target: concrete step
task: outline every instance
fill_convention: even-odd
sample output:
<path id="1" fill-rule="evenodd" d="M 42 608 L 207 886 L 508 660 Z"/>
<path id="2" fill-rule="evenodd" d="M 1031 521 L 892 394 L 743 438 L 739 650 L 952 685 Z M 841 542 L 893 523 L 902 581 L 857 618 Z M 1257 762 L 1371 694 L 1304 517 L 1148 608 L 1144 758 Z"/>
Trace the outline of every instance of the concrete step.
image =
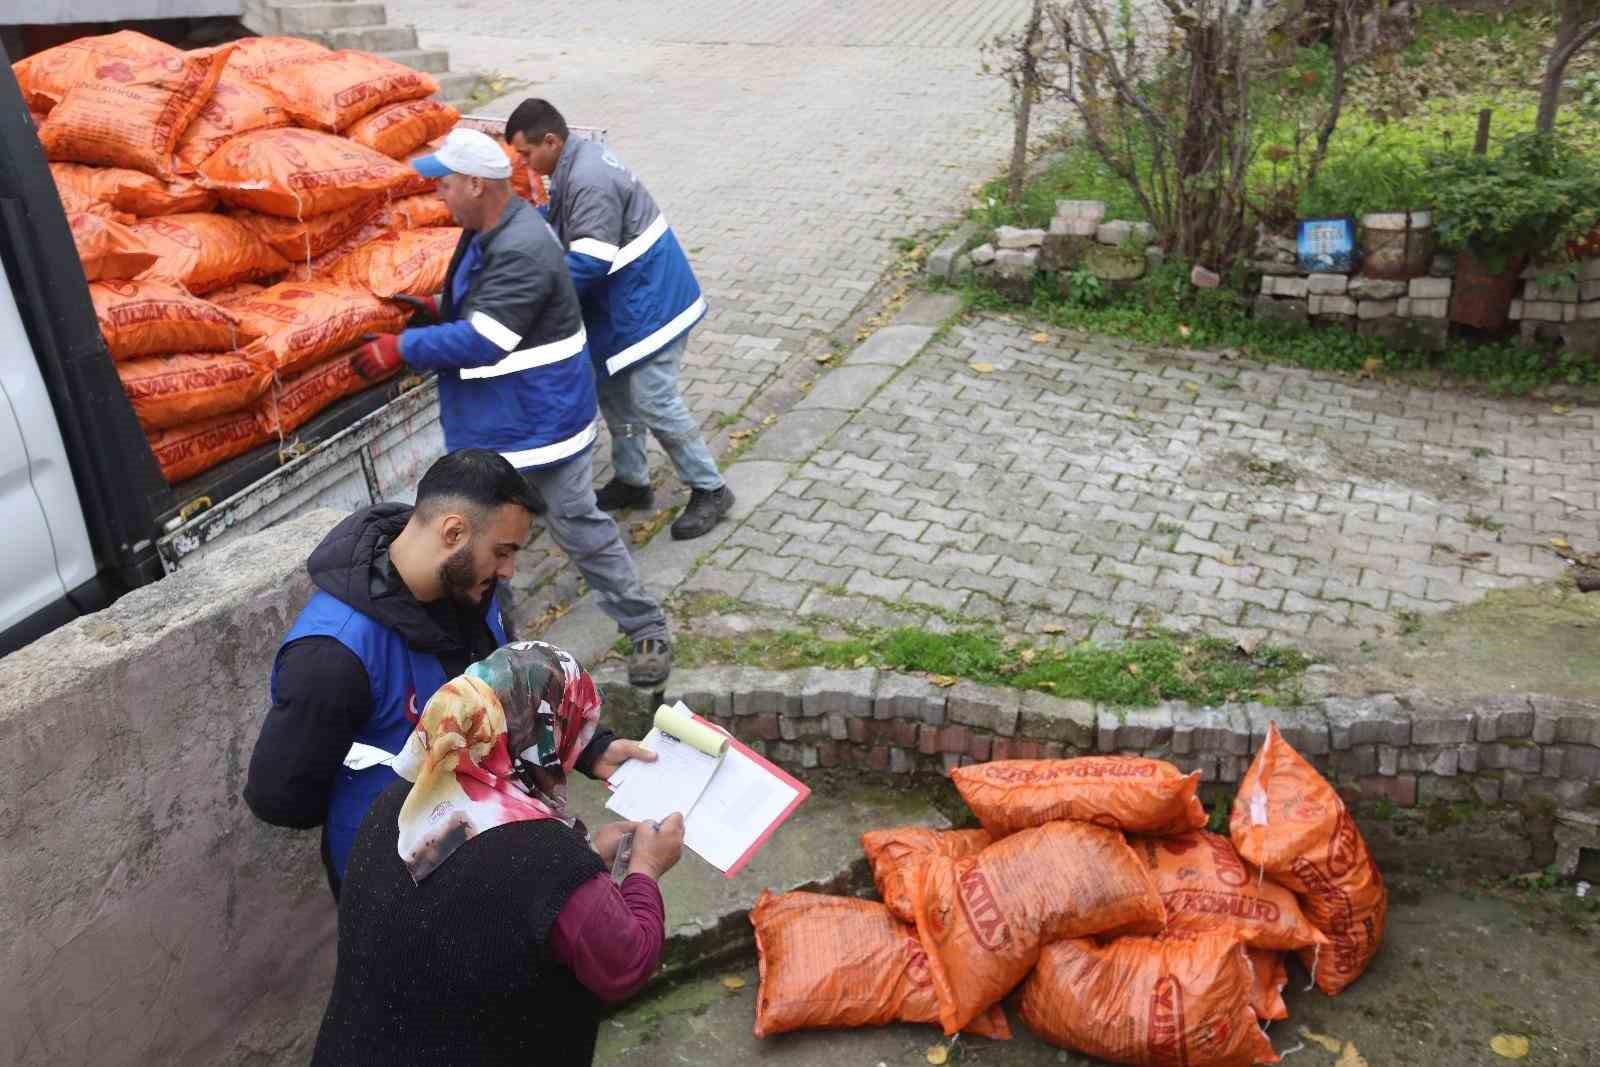
<path id="1" fill-rule="evenodd" d="M 449 70 L 449 51 L 438 49 L 417 49 L 391 50 L 380 54 L 386 58 L 414 69 L 435 74 L 446 74 Z"/>
<path id="2" fill-rule="evenodd" d="M 386 22 L 386 11 L 383 4 L 364 0 L 319 0 L 321 2 L 273 5 L 272 14 L 276 17 L 279 33 L 297 35 L 348 27 L 383 26 Z"/>
<path id="3" fill-rule="evenodd" d="M 465 113 L 481 106 L 468 99 L 477 88 L 482 80 L 479 74 L 472 72 L 451 72 L 435 75 L 441 89 L 435 95 L 437 99 L 451 101 Z M 466 101 L 467 107 L 463 109 L 458 101 Z"/>
<path id="4" fill-rule="evenodd" d="M 417 50 L 418 46 L 416 30 L 413 26 L 379 26 L 343 27 L 306 34 L 312 39 L 332 49 L 353 49 L 377 53 Z M 354 0 L 337 0 L 348 3 Z"/>
<path id="5" fill-rule="evenodd" d="M 683 974 L 688 969 L 751 948 L 754 937 L 746 914 L 764 888 L 779 892 L 802 889 L 843 895 L 871 887 L 870 874 L 858 840 L 861 831 L 914 824 L 946 829 L 951 824 L 923 793 L 863 782 L 843 791 L 813 786 L 814 792 L 778 830 L 745 868 L 731 880 L 687 849 L 678 865 L 663 878 L 661 886 L 666 907 L 667 940 L 657 980 Z M 603 808 L 609 792 L 603 784 L 575 774 L 569 780 L 569 802 L 591 831 L 619 817 Z"/>

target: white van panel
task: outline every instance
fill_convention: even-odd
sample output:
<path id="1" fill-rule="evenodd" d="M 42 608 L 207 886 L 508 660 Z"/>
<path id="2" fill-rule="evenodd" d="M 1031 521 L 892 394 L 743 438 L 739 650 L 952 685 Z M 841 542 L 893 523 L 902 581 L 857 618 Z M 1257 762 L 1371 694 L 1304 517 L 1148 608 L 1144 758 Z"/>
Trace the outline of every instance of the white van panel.
<path id="1" fill-rule="evenodd" d="M 95 576 L 96 568 L 77 493 L 51 403 L 3 268 L 0 264 L 0 532 L 0 631 L 54 602 Z"/>

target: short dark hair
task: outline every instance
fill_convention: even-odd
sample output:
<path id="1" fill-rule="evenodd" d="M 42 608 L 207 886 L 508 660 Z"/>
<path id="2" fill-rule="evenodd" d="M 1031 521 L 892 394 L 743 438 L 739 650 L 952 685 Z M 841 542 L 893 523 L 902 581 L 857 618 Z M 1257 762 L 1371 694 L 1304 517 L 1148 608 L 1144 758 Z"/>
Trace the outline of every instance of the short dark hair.
<path id="1" fill-rule="evenodd" d="M 561 113 L 549 102 L 541 98 L 531 98 L 523 101 L 515 108 L 507 120 L 505 128 L 505 138 L 508 143 L 520 132 L 529 143 L 542 142 L 546 134 L 553 133 L 564 143 L 569 137 L 569 129 Z"/>
<path id="2" fill-rule="evenodd" d="M 461 502 L 480 512 L 490 512 L 505 504 L 515 504 L 533 513 L 537 504 L 530 487 L 513 465 L 497 452 L 484 449 L 468 448 L 446 454 L 430 466 L 419 482 L 416 497 L 416 511 L 427 519 L 450 503 Z"/>

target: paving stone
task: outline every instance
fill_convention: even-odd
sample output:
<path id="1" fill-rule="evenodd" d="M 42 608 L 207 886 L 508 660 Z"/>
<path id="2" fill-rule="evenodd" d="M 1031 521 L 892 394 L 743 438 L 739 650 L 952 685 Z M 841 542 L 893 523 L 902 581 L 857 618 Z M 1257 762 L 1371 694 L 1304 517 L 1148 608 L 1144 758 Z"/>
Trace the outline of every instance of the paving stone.
<path id="1" fill-rule="evenodd" d="M 1453 745 L 1429 746 L 1415 745 L 1399 750 L 1398 769 L 1403 772 L 1421 772 L 1443 777 L 1453 777 L 1459 770 L 1459 749 Z"/>
<path id="2" fill-rule="evenodd" d="M 1542 768 L 1542 752 L 1539 746 L 1527 741 L 1511 741 L 1480 745 L 1478 760 L 1480 766 L 1489 769 L 1511 770 L 1526 774 L 1538 774 Z"/>
<path id="3" fill-rule="evenodd" d="M 1349 276 L 1345 274 L 1325 273 L 1314 273 L 1307 276 L 1308 293 L 1316 295 L 1343 295 L 1351 283 Z"/>
<path id="4" fill-rule="evenodd" d="M 799 677 L 794 673 L 747 667 L 733 668 L 732 712 L 735 717 L 764 714 L 799 717 L 802 713 L 802 701 Z"/>
<path id="5" fill-rule="evenodd" d="M 827 439 L 850 419 L 849 411 L 820 408 L 787 411 L 771 426 L 765 428 L 745 456 L 750 460 L 798 461 L 807 458 L 819 448 Z"/>
<path id="6" fill-rule="evenodd" d="M 997 250 L 1024 250 L 1038 248 L 1043 242 L 1045 233 L 1044 229 L 1026 229 L 1002 225 L 993 232 L 992 243 Z"/>
<path id="7" fill-rule="evenodd" d="M 1332 750 L 1339 751 L 1358 745 L 1379 744 L 1402 747 L 1410 743 L 1410 722 L 1394 696 L 1386 694 L 1374 697 L 1352 698 L 1326 698 L 1322 705 L 1329 727 Z"/>
<path id="8" fill-rule="evenodd" d="M 849 354 L 845 360 L 846 365 L 872 364 L 902 367 L 909 363 L 922 349 L 932 337 L 935 331 L 934 327 L 915 325 L 891 325 L 879 329 Z"/>
<path id="9" fill-rule="evenodd" d="M 1473 711 L 1455 702 L 1442 700 L 1420 693 L 1405 695 L 1404 702 L 1412 720 L 1411 743 L 1420 746 L 1459 744 L 1471 741 L 1474 736 L 1475 721 Z"/>
<path id="10" fill-rule="evenodd" d="M 1247 757 L 1251 750 L 1251 725 L 1248 715 L 1242 706 L 1232 705 L 1220 708 L 1196 706 L 1179 703 L 1173 705 L 1173 730 L 1172 747 L 1175 754 L 1210 752 Z"/>
<path id="11" fill-rule="evenodd" d="M 675 668 L 669 677 L 664 693 L 664 700 L 670 704 L 680 700 L 701 715 L 726 719 L 733 716 L 733 694 L 735 687 L 743 682 L 742 670 L 737 667 L 700 667 L 696 668 Z"/>
<path id="12" fill-rule="evenodd" d="M 1165 747 L 1169 749 L 1174 738 L 1174 706 L 1163 704 L 1147 708 L 1128 708 L 1122 714 L 1116 732 L 1116 749 L 1121 750 L 1135 750 L 1144 752 Z"/>
<path id="13" fill-rule="evenodd" d="M 827 408 L 851 411 L 861 406 L 862 402 L 892 377 L 894 367 L 867 364 L 856 366 L 843 366 L 824 374 L 815 387 L 794 406 L 796 410 Z"/>
<path id="14" fill-rule="evenodd" d="M 805 672 L 801 685 L 801 714 L 810 717 L 837 713 L 856 718 L 872 717 L 879 677 L 876 669 L 868 668 L 845 670 L 813 668 Z"/>
<path id="15" fill-rule="evenodd" d="M 1419 777 L 1414 775 L 1403 775 L 1391 777 L 1370 776 L 1359 779 L 1358 785 L 1364 798 L 1386 798 L 1396 806 L 1408 808 L 1415 806 L 1419 799 Z"/>
<path id="16" fill-rule="evenodd" d="M 1408 282 L 1402 281 L 1361 277 L 1349 279 L 1347 292 L 1349 296 L 1360 299 L 1383 300 L 1395 299 L 1408 295 Z"/>
<path id="17" fill-rule="evenodd" d="M 919 721 L 931 727 L 942 726 L 946 720 L 946 692 L 919 676 L 886 672 L 880 675 L 873 705 L 872 715 L 877 720 L 902 719 Z"/>
<path id="18" fill-rule="evenodd" d="M 983 686 L 963 680 L 946 690 L 945 712 L 949 721 L 1008 737 L 1016 735 L 1020 713 L 1020 694 L 1015 690 Z"/>
<path id="19" fill-rule="evenodd" d="M 1098 223 L 1106 216 L 1106 206 L 1103 201 L 1085 200 L 1068 200 L 1062 199 L 1056 201 L 1055 217 L 1059 219 L 1072 218 Z"/>
<path id="20" fill-rule="evenodd" d="M 1097 740 L 1097 715 L 1095 706 L 1088 701 L 1061 699 L 1038 691 L 1026 691 L 1021 696 L 1018 734 L 1023 737 L 1049 742 L 1059 742 L 1076 749 L 1094 750 Z"/>
<path id="21" fill-rule="evenodd" d="M 1526 697 L 1508 695 L 1479 698 L 1472 702 L 1476 723 L 1476 737 L 1479 742 L 1513 739 L 1528 738 L 1532 736 L 1534 724 L 1534 711 Z"/>
<path id="22" fill-rule="evenodd" d="M 1452 290 L 1452 281 L 1447 278 L 1424 277 L 1410 278 L 1407 295 L 1413 299 L 1421 299 L 1428 300 L 1449 298 Z"/>
<path id="23" fill-rule="evenodd" d="M 1102 245 L 1119 246 L 1125 243 L 1133 236 L 1134 231 L 1132 222 L 1118 220 L 1102 222 L 1097 229 L 1095 236 L 1097 241 Z"/>
<path id="24" fill-rule="evenodd" d="M 1556 743 L 1600 746 L 1600 703 L 1539 695 L 1528 698 L 1534 713 L 1534 723 L 1531 736 L 1536 743 L 1543 744 Z"/>

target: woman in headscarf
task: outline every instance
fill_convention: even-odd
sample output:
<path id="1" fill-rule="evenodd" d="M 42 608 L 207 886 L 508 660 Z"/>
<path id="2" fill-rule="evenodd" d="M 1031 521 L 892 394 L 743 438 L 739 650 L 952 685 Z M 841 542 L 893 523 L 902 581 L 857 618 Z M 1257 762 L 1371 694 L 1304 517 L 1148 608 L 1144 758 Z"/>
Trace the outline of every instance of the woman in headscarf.
<path id="1" fill-rule="evenodd" d="M 638 990 L 657 966 L 664 938 L 664 909 L 657 881 L 681 855 L 683 827 L 680 814 L 660 824 L 611 823 L 589 836 L 567 808 L 566 777 L 595 730 L 601 703 L 592 680 L 568 653 L 544 643 L 520 642 L 503 647 L 441 688 L 430 700 L 394 767 L 401 777 L 374 802 L 356 837 L 339 904 L 337 975 L 312 1060 L 316 1065 L 509 1064 L 590 1064 L 601 1003 L 624 999 Z M 609 873 L 620 840 L 629 830 L 635 833 L 627 878 L 618 887 Z"/>

